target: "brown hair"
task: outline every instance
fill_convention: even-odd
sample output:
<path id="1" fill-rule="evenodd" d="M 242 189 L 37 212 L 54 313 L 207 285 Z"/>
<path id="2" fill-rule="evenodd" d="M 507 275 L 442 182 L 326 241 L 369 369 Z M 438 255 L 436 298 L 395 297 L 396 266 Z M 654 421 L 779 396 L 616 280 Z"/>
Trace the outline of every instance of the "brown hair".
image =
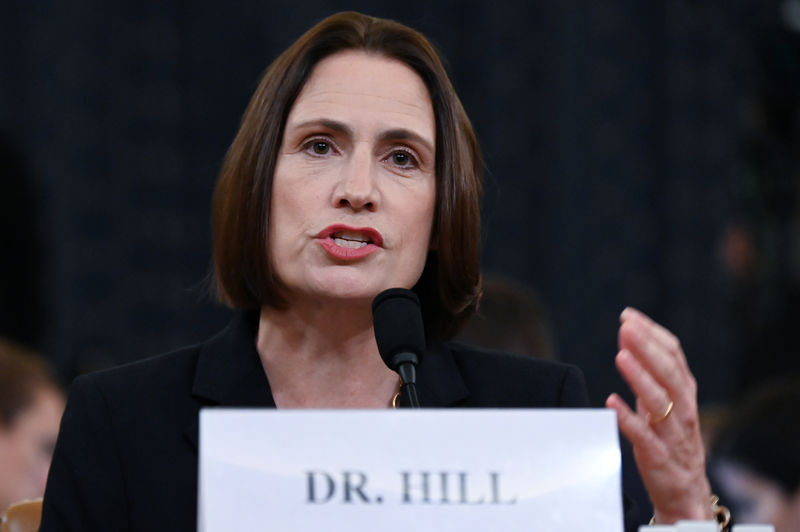
<path id="1" fill-rule="evenodd" d="M 479 251 L 480 231 L 481 157 L 475 134 L 434 47 L 423 35 L 399 23 L 352 12 L 343 12 L 328 17 L 313 27 L 278 57 L 266 70 L 244 114 L 240 128 L 225 158 L 213 199 L 214 260 L 217 298 L 235 308 L 256 309 L 266 305 L 280 308 L 286 304 L 279 292 L 280 284 L 269 258 L 268 230 L 273 175 L 288 114 L 315 65 L 324 58 L 344 50 L 361 50 L 399 60 L 415 71 L 425 83 L 432 101 L 436 124 L 436 160 L 437 194 L 432 237 L 437 250 L 430 252 L 422 275 L 414 289 L 421 299 L 428 336 L 442 337 L 451 335 L 476 306 L 480 291 Z"/>
<path id="2" fill-rule="evenodd" d="M 48 366 L 35 354 L 25 349 L 4 341 L 0 340 L 0 427 L 8 427 L 12 425 L 16 417 L 33 402 L 37 392 L 42 389 L 52 389 L 60 392 L 60 388 L 51 374 Z"/>

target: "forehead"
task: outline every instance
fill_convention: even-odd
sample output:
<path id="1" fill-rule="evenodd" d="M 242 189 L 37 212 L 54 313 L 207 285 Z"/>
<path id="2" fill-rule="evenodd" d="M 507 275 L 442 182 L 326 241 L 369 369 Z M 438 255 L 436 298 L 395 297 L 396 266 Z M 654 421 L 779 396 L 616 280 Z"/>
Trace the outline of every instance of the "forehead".
<path id="1" fill-rule="evenodd" d="M 316 65 L 295 102 L 289 115 L 288 123 L 300 123 L 321 118 L 347 121 L 357 126 L 400 127 L 410 128 L 433 141 L 435 126 L 433 107 L 427 88 L 418 74 L 402 62 L 377 54 L 371 54 L 361 51 L 344 51 L 325 58 Z"/>

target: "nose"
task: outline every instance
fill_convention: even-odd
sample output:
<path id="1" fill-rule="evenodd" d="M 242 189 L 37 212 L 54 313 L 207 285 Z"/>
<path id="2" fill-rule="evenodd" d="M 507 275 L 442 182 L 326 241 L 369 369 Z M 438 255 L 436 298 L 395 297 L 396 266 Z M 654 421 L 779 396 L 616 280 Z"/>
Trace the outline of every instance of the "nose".
<path id="1" fill-rule="evenodd" d="M 374 211 L 378 208 L 379 194 L 376 179 L 377 168 L 367 145 L 358 145 L 346 163 L 342 167 L 342 171 L 338 181 L 333 200 L 335 207 L 346 207 L 356 211 L 364 210 Z"/>

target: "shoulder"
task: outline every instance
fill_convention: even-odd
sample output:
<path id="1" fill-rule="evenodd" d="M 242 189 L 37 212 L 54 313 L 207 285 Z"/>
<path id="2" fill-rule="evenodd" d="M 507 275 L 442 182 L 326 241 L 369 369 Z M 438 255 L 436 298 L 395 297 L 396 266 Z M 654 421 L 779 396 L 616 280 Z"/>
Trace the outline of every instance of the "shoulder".
<path id="1" fill-rule="evenodd" d="M 77 377 L 71 386 L 49 474 L 44 503 L 42 530 L 128 530 L 134 519 L 142 519 L 141 508 L 147 508 L 147 519 L 170 524 L 163 529 L 174 529 L 173 523 L 192 523 L 196 490 L 196 455 L 197 413 L 202 403 L 191 394 L 195 372 L 203 346 L 191 346 L 158 356 Z M 166 478 L 162 471 L 170 471 Z"/>
<path id="2" fill-rule="evenodd" d="M 203 359 L 219 360 L 219 364 L 224 364 L 230 353 L 242 351 L 241 343 L 246 345 L 249 334 L 249 317 L 244 314 L 236 314 L 226 327 L 210 338 L 200 343 L 183 347 L 169 352 L 111 368 L 93 372 L 77 378 L 71 388 L 96 387 L 101 393 L 117 396 L 123 393 L 128 393 L 138 396 L 157 393 L 166 394 L 177 392 L 190 395 L 199 368 L 203 363 Z"/>
<path id="3" fill-rule="evenodd" d="M 90 373 L 79 377 L 73 382 L 71 390 L 76 389 L 94 388 L 104 396 L 117 396 L 127 391 L 139 396 L 158 390 L 167 390 L 190 389 L 202 346 L 196 345 L 183 348 L 167 353 L 111 368 Z"/>
<path id="4" fill-rule="evenodd" d="M 471 395 L 471 400 L 492 403 L 485 406 L 566 407 L 583 407 L 588 405 L 588 396 L 583 375 L 580 369 L 572 365 L 494 350 L 486 349 L 460 343 L 453 342 L 444 344 L 451 354 Z"/>
<path id="5" fill-rule="evenodd" d="M 469 365 L 492 371 L 502 371 L 515 370 L 532 371 L 544 375 L 559 375 L 565 372 L 576 371 L 581 372 L 578 368 L 570 364 L 497 350 L 480 347 L 459 342 L 447 342 L 443 344 L 449 349 L 455 359 L 464 365 Z"/>
<path id="6" fill-rule="evenodd" d="M 163 418 L 174 417 L 191 417 L 201 405 L 214 404 L 260 406 L 269 404 L 268 384 L 254 344 L 254 315 L 237 312 L 227 326 L 213 337 L 201 343 L 150 358 L 82 376 L 75 380 L 70 390 L 70 397 L 84 395 L 103 399 L 106 407 L 112 415 L 119 412 L 142 413 L 153 412 Z"/>

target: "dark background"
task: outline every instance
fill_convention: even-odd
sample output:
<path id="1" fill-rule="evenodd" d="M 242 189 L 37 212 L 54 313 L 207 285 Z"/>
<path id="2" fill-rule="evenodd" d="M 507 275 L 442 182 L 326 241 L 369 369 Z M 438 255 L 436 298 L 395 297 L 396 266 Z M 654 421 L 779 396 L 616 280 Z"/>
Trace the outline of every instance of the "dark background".
<path id="1" fill-rule="evenodd" d="M 396 19 L 424 32 L 444 52 L 455 85 L 477 129 L 487 162 L 484 270 L 511 276 L 535 288 L 551 310 L 559 356 L 584 368 L 594 401 L 623 386 L 613 367 L 618 313 L 628 304 L 643 309 L 679 335 L 700 384 L 700 400 L 705 404 L 729 400 L 764 373 L 796 369 L 798 350 L 793 336 L 798 306 L 798 91 L 800 2 L 771 0 L 523 2 L 298 2 L 175 0 L 127 2 L 73 1 L 4 2 L 0 3 L 0 128 L 3 172 L 0 194 L 0 334 L 42 350 L 68 381 L 79 372 L 142 358 L 205 339 L 225 323 L 229 312 L 210 301 L 205 285 L 210 263 L 209 201 L 220 163 L 260 75 L 273 58 L 316 21 L 338 10 L 353 9 Z"/>

